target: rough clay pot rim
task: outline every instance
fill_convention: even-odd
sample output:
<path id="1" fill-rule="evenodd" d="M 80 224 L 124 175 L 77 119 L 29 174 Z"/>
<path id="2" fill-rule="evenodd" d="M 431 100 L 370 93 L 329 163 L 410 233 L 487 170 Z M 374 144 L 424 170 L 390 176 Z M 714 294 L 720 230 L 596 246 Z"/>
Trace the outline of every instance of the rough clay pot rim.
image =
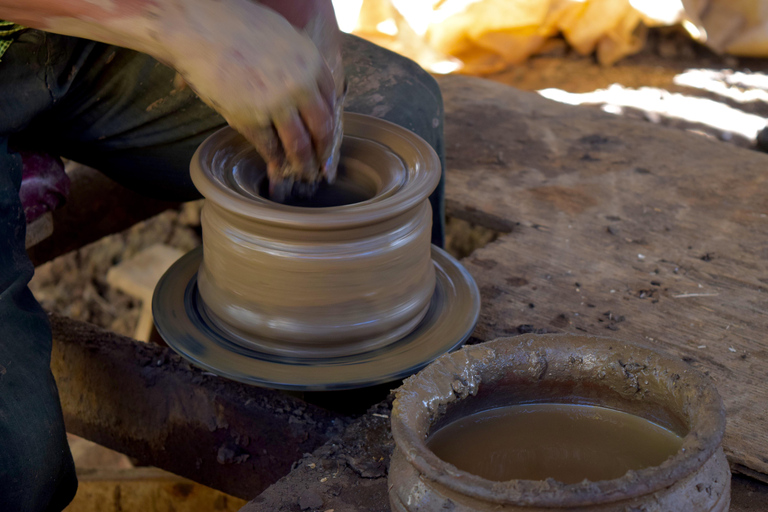
<path id="1" fill-rule="evenodd" d="M 723 403 L 712 381 L 686 363 L 648 346 L 605 337 L 568 334 L 542 334 L 500 338 L 480 344 L 465 347 L 458 351 L 443 355 L 417 374 L 411 377 L 397 390 L 391 418 L 391 428 L 396 447 L 423 476 L 456 492 L 490 502 L 508 505 L 560 508 L 603 504 L 645 495 L 670 486 L 693 473 L 712 456 L 721 444 L 725 428 L 725 413 Z M 419 435 L 416 418 L 405 418 L 402 411 L 419 399 L 416 387 L 435 391 L 437 387 L 428 377 L 442 366 L 454 370 L 454 377 L 470 384 L 477 384 L 467 372 L 458 373 L 462 367 L 475 363 L 487 366 L 497 359 L 496 350 L 510 352 L 530 340 L 556 340 L 560 343 L 589 343 L 599 350 L 610 346 L 615 353 L 629 349 L 654 357 L 669 371 L 684 375 L 693 385 L 702 386 L 700 396 L 703 401 L 689 417 L 693 422 L 688 433 L 683 439 L 682 449 L 658 466 L 628 472 L 620 478 L 595 482 L 585 481 L 574 484 L 565 484 L 552 479 L 541 481 L 527 480 L 491 481 L 461 470 L 437 457 L 426 445 L 426 438 Z M 428 407 L 427 403 L 421 399 L 419 406 Z M 441 403 L 454 401 L 444 399 Z"/>
<path id="2" fill-rule="evenodd" d="M 393 123 L 367 115 L 345 112 L 344 117 L 344 134 L 373 141 L 389 150 L 402 161 L 405 171 L 404 183 L 394 192 L 379 198 L 380 192 L 372 198 L 356 204 L 322 208 L 312 208 L 289 206 L 267 200 L 260 202 L 248 198 L 228 188 L 211 175 L 210 164 L 217 152 L 219 143 L 227 139 L 240 137 L 231 127 L 225 127 L 212 134 L 198 147 L 191 160 L 190 167 L 192 181 L 203 196 L 226 210 L 238 215 L 255 219 L 262 223 L 297 229 L 337 229 L 358 227 L 386 220 L 417 206 L 429 196 L 439 183 L 441 165 L 438 156 L 432 147 L 416 134 Z"/>

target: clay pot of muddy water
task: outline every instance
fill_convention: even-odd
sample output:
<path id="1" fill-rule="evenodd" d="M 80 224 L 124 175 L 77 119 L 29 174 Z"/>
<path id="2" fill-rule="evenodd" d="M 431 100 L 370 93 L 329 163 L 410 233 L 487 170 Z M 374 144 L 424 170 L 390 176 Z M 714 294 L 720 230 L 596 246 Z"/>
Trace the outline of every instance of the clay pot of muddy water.
<path id="1" fill-rule="evenodd" d="M 396 444 L 389 472 L 389 495 L 393 511 L 550 511 L 554 510 L 614 512 L 725 512 L 730 504 L 730 473 L 721 445 L 725 424 L 723 404 L 711 381 L 681 361 L 648 348 L 605 338 L 568 335 L 532 335 L 501 339 L 469 347 L 441 357 L 398 389 L 392 415 L 392 431 Z M 522 443 L 517 459 L 505 460 L 512 478 L 477 476 L 488 468 L 496 472 L 498 467 L 488 463 L 494 452 L 494 443 L 500 453 L 509 444 Z M 547 471 L 558 473 L 572 457 L 599 457 L 592 462 L 597 479 L 585 480 L 578 474 L 546 479 Z M 571 411 L 566 423 L 547 425 L 530 423 L 545 407 Z M 594 421 L 591 441 L 567 447 L 567 439 L 583 420 Z M 516 427 L 488 434 L 493 414 L 505 421 L 517 421 Z M 640 464 L 626 472 L 637 461 L 624 458 L 626 452 L 640 458 L 657 457 L 653 465 Z M 473 469 L 470 473 L 456 466 Z"/>
<path id="2" fill-rule="evenodd" d="M 198 273 L 199 290 L 205 306 L 217 325 L 244 345 L 257 344 L 260 350 L 295 356 L 320 356 L 347 355 L 367 351 L 397 340 L 414 328 L 425 314 L 435 287 L 435 274 L 430 251 L 431 209 L 427 198 L 437 185 L 441 174 L 439 159 L 431 147 L 414 133 L 393 124 L 367 116 L 345 114 L 345 131 L 337 180 L 332 187 L 324 183 L 312 200 L 292 198 L 282 204 L 269 199 L 265 165 L 251 145 L 229 127 L 215 133 L 202 144 L 193 158 L 190 176 L 206 200 L 201 215 L 204 257 Z"/>

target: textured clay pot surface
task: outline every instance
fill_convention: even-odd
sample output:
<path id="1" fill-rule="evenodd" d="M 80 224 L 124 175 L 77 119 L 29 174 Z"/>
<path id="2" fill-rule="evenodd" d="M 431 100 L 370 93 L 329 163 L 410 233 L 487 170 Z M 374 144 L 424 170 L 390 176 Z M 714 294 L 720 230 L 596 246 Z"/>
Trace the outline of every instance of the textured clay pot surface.
<path id="1" fill-rule="evenodd" d="M 210 136 L 200 147 L 192 160 L 191 177 L 206 200 L 201 215 L 204 257 L 198 275 L 199 290 L 208 311 L 220 327 L 245 346 L 256 342 L 261 350 L 290 356 L 323 357 L 360 353 L 391 343 L 411 331 L 424 316 L 435 288 L 435 272 L 430 254 L 431 210 L 428 199 L 441 177 L 439 158 L 428 144 L 405 128 L 368 116 L 346 114 L 339 170 L 335 185 L 320 190 L 315 207 L 277 203 L 266 198 L 268 188 L 264 164 L 250 144 L 228 127 Z"/>
<path id="2" fill-rule="evenodd" d="M 725 425 L 724 406 L 712 382 L 687 364 L 646 347 L 606 338 L 558 334 L 503 338 L 444 355 L 398 388 L 392 415 L 392 431 L 396 444 L 389 472 L 389 494 L 393 511 L 549 511 L 554 510 L 614 512 L 727 512 L 730 502 L 730 472 L 721 446 Z M 611 480 L 565 484 L 551 479 L 544 481 L 518 480 L 495 482 L 464 472 L 438 458 L 426 445 L 427 437 L 443 424 L 478 411 L 515 404 L 534 403 L 573 403 L 599 405 L 641 416 L 684 436 L 682 448 L 660 465 L 626 473 L 623 477 Z"/>

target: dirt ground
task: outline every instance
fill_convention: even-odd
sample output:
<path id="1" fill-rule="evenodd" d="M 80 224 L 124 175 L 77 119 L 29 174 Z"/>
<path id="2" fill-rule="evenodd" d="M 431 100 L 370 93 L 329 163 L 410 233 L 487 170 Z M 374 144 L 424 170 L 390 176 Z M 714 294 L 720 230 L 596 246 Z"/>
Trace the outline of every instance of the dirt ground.
<path id="1" fill-rule="evenodd" d="M 30 287 L 38 300 L 47 310 L 59 313 L 78 320 L 89 322 L 125 335 L 132 335 L 139 317 L 140 303 L 135 299 L 109 286 L 106 280 L 107 273 L 110 268 L 152 245 L 161 243 L 187 251 L 200 244 L 199 212 L 201 202 L 193 202 L 178 210 L 167 211 L 124 232 L 106 237 L 77 251 L 62 256 L 37 268 Z"/>
<path id="2" fill-rule="evenodd" d="M 600 66 L 593 58 L 579 56 L 562 46 L 553 54 L 539 56 L 520 66 L 486 77 L 525 90 L 538 91 L 552 89 L 581 94 L 580 99 L 571 95 L 543 94 L 554 99 L 562 97 L 613 113 L 694 132 L 749 148 L 756 147 L 756 132 L 746 125 L 764 127 L 764 119 L 768 113 L 768 59 L 742 59 L 714 54 L 711 50 L 690 40 L 681 29 L 665 28 L 651 31 L 646 45 L 642 52 L 623 60 L 611 67 Z"/>

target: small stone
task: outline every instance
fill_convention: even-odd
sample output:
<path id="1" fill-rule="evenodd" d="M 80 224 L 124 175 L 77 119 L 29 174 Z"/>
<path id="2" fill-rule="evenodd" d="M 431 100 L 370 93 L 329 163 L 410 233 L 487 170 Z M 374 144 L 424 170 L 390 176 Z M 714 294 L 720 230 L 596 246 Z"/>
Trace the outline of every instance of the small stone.
<path id="1" fill-rule="evenodd" d="M 229 446 L 225 444 L 220 447 L 217 453 L 217 462 L 220 464 L 230 464 L 234 462 L 236 454 L 234 450 Z"/>
<path id="2" fill-rule="evenodd" d="M 305 490 L 300 494 L 299 499 L 299 505 L 301 510 L 320 509 L 323 505 L 323 500 L 321 496 L 315 492 L 310 490 Z"/>
<path id="3" fill-rule="evenodd" d="M 768 152 L 768 127 L 759 131 L 757 135 L 757 148 L 761 151 Z"/>

